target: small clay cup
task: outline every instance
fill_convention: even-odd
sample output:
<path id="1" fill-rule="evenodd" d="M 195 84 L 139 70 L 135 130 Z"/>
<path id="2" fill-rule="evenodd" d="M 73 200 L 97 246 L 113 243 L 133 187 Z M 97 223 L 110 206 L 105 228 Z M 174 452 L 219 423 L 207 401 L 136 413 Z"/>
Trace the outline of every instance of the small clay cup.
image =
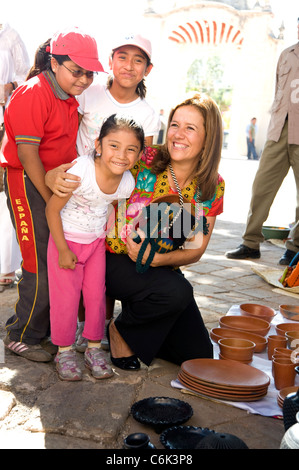
<path id="1" fill-rule="evenodd" d="M 274 355 L 277 355 L 275 354 L 282 356 L 290 357 L 292 352 L 290 349 L 286 348 L 276 347 L 273 352 Z"/>
<path id="2" fill-rule="evenodd" d="M 274 359 L 272 362 L 272 372 L 276 389 L 280 390 L 286 387 L 292 386 L 294 385 L 296 373 L 295 368 L 296 365 L 287 359 Z"/>
<path id="3" fill-rule="evenodd" d="M 298 331 L 292 330 L 294 331 L 287 331 L 285 332 L 285 336 L 287 340 L 287 345 L 289 349 L 294 350 L 298 348 L 299 346 L 299 331 Z"/>
<path id="4" fill-rule="evenodd" d="M 280 347 L 286 347 L 287 343 L 287 338 L 282 337 L 284 336 L 276 335 L 271 335 L 269 336 L 268 337 L 268 357 L 269 361 L 271 359 L 275 348 Z"/>
<path id="5" fill-rule="evenodd" d="M 278 362 L 282 362 L 280 361 L 281 359 L 283 363 L 286 363 L 287 360 L 289 363 L 292 363 L 291 356 L 282 355 L 278 353 L 274 353 L 276 354 L 273 354 L 271 360 L 272 358 L 272 363 L 274 359 L 275 360 Z"/>

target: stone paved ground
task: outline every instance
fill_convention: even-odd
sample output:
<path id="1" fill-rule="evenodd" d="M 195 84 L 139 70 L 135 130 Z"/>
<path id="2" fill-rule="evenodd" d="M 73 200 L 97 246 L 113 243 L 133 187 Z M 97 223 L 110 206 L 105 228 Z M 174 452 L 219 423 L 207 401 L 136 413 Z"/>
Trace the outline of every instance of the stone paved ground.
<path id="1" fill-rule="evenodd" d="M 78 383 L 64 383 L 57 378 L 53 363 L 39 364 L 28 361 L 5 351 L 5 361 L 0 370 L 0 448 L 9 448 L 88 449 L 92 448 L 105 449 L 118 449 L 122 447 L 123 437 L 132 432 L 143 431 L 150 434 L 152 441 L 159 449 L 163 448 L 156 433 L 151 429 L 135 421 L 130 414 L 130 408 L 135 401 L 150 396 L 168 396 L 183 399 L 191 404 L 194 413 L 188 424 L 236 434 L 246 442 L 250 449 L 278 449 L 284 432 L 282 420 L 254 415 L 225 404 L 184 394 L 170 386 L 170 381 L 177 377 L 178 367 L 161 360 L 155 360 L 149 368 L 143 366 L 140 372 L 127 372 L 117 369 L 114 377 L 110 380 L 95 381 L 86 370 L 83 381 Z M 228 260 L 224 255 L 225 250 L 236 247 L 236 242 L 244 226 L 224 221 L 218 220 L 210 245 L 201 262 L 185 270 L 185 275 L 193 284 L 196 298 L 206 324 L 209 329 L 218 325 L 219 318 L 227 313 L 231 306 L 245 301 L 262 303 L 277 309 L 281 303 L 296 303 L 296 299 L 277 292 L 273 292 L 273 288 L 251 270 L 252 265 L 277 266 L 277 261 L 282 253 L 282 249 L 267 242 L 262 245 L 262 258 L 257 262 Z M 4 327 L 6 319 L 11 315 L 17 296 L 17 287 L 0 293 L 1 310 L 0 317 L 0 340 L 5 334 Z"/>
<path id="2" fill-rule="evenodd" d="M 121 449 L 124 437 L 130 433 L 141 431 L 148 433 L 158 449 L 163 448 L 155 431 L 135 421 L 130 414 L 131 405 L 138 400 L 151 396 L 165 396 L 183 399 L 192 405 L 194 414 L 186 424 L 208 428 L 237 435 L 244 440 L 250 449 L 278 449 L 284 432 L 283 421 L 251 414 L 243 410 L 221 403 L 184 394 L 170 386 L 171 380 L 177 377 L 178 367 L 161 360 L 155 360 L 149 368 L 144 367 L 138 372 L 126 372 L 116 368 L 114 378 L 97 383 L 86 370 L 83 381 L 75 384 L 60 382 L 56 375 L 53 363 L 39 364 L 27 361 L 5 351 L 4 363 L 0 364 L 0 449 L 30 448 L 37 449 Z M 223 256 L 226 250 L 233 249 L 240 243 L 248 208 L 252 182 L 258 163 L 240 157 L 232 158 L 227 153 L 221 161 L 221 172 L 226 182 L 225 212 L 218 219 L 207 251 L 200 262 L 184 270 L 185 275 L 193 283 L 195 296 L 208 329 L 218 325 L 219 318 L 227 313 L 233 305 L 245 302 L 261 303 L 277 309 L 281 303 L 297 304 L 297 298 L 284 295 L 281 291 L 275 290 L 252 271 L 253 266 L 275 266 L 284 250 L 268 242 L 262 243 L 262 258 L 256 261 L 232 261 Z M 295 201 L 294 181 L 290 175 L 287 179 L 273 208 L 277 226 L 291 222 L 294 210 L 292 203 L 286 204 L 284 200 Z M 5 336 L 4 323 L 12 313 L 17 296 L 17 288 L 0 292 L 0 340 Z"/>

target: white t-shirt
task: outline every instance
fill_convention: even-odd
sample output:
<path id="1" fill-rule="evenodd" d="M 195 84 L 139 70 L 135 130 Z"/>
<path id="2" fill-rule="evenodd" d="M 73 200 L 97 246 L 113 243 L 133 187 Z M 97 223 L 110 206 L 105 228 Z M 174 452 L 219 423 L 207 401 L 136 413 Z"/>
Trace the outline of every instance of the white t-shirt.
<path id="1" fill-rule="evenodd" d="M 105 232 L 108 210 L 109 205 L 115 200 L 126 199 L 131 195 L 135 185 L 134 179 L 130 171 L 124 172 L 120 183 L 115 193 L 111 194 L 106 194 L 102 192 L 97 183 L 96 179 L 94 158 L 90 154 L 76 158 L 76 164 L 68 171 L 81 177 L 81 185 L 74 191 L 72 196 L 60 212 L 65 236 L 66 239 L 74 242 L 86 244 L 90 243 L 102 236 L 105 236 Z"/>
<path id="2" fill-rule="evenodd" d="M 155 111 L 148 103 L 145 99 L 138 98 L 132 102 L 128 103 L 119 103 L 114 99 L 105 84 L 98 83 L 94 83 L 84 91 L 80 96 L 76 97 L 79 103 L 78 112 L 84 115 L 78 130 L 77 145 L 77 149 L 78 155 L 84 155 L 90 153 L 94 148 L 94 142 L 99 135 L 103 120 L 113 114 L 120 114 L 131 117 L 139 124 L 143 126 L 145 137 L 157 135 L 160 128 L 160 120 L 159 116 Z"/>

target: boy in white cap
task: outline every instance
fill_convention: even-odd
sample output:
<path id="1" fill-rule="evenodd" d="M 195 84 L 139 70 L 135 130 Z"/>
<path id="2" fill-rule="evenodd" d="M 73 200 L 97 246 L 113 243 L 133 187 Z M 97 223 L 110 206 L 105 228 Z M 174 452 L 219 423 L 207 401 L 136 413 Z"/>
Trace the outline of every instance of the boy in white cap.
<path id="1" fill-rule="evenodd" d="M 143 126 L 147 146 L 153 142 L 153 136 L 158 134 L 160 127 L 160 120 L 158 115 L 145 99 L 146 91 L 144 80 L 151 71 L 153 66 L 151 62 L 152 52 L 151 42 L 140 34 L 129 34 L 114 42 L 109 63 L 112 73 L 107 84 L 94 83 L 91 87 L 78 98 L 80 104 L 79 111 L 82 115 L 77 142 L 78 154 L 88 153 L 94 147 L 94 141 L 98 135 L 104 118 L 116 113 L 130 116 Z"/>

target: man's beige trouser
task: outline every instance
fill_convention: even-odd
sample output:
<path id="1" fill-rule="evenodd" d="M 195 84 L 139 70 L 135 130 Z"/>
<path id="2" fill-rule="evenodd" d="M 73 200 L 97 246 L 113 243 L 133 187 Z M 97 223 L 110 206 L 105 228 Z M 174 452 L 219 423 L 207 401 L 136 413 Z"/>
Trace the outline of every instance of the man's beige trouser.
<path id="1" fill-rule="evenodd" d="M 252 194 L 250 206 L 248 214 L 246 229 L 243 235 L 243 243 L 250 248 L 258 249 L 260 244 L 264 239 L 262 232 L 262 227 L 268 216 L 271 206 L 278 191 L 282 183 L 290 168 L 292 166 L 297 190 L 296 213 L 296 223 L 291 232 L 290 239 L 286 243 L 286 248 L 296 252 L 299 251 L 299 145 L 292 144 L 288 144 L 288 121 L 286 121 L 280 138 L 278 142 L 268 140 L 265 145 L 254 181 L 252 188 Z M 285 205 L 294 204 L 285 193 Z"/>

